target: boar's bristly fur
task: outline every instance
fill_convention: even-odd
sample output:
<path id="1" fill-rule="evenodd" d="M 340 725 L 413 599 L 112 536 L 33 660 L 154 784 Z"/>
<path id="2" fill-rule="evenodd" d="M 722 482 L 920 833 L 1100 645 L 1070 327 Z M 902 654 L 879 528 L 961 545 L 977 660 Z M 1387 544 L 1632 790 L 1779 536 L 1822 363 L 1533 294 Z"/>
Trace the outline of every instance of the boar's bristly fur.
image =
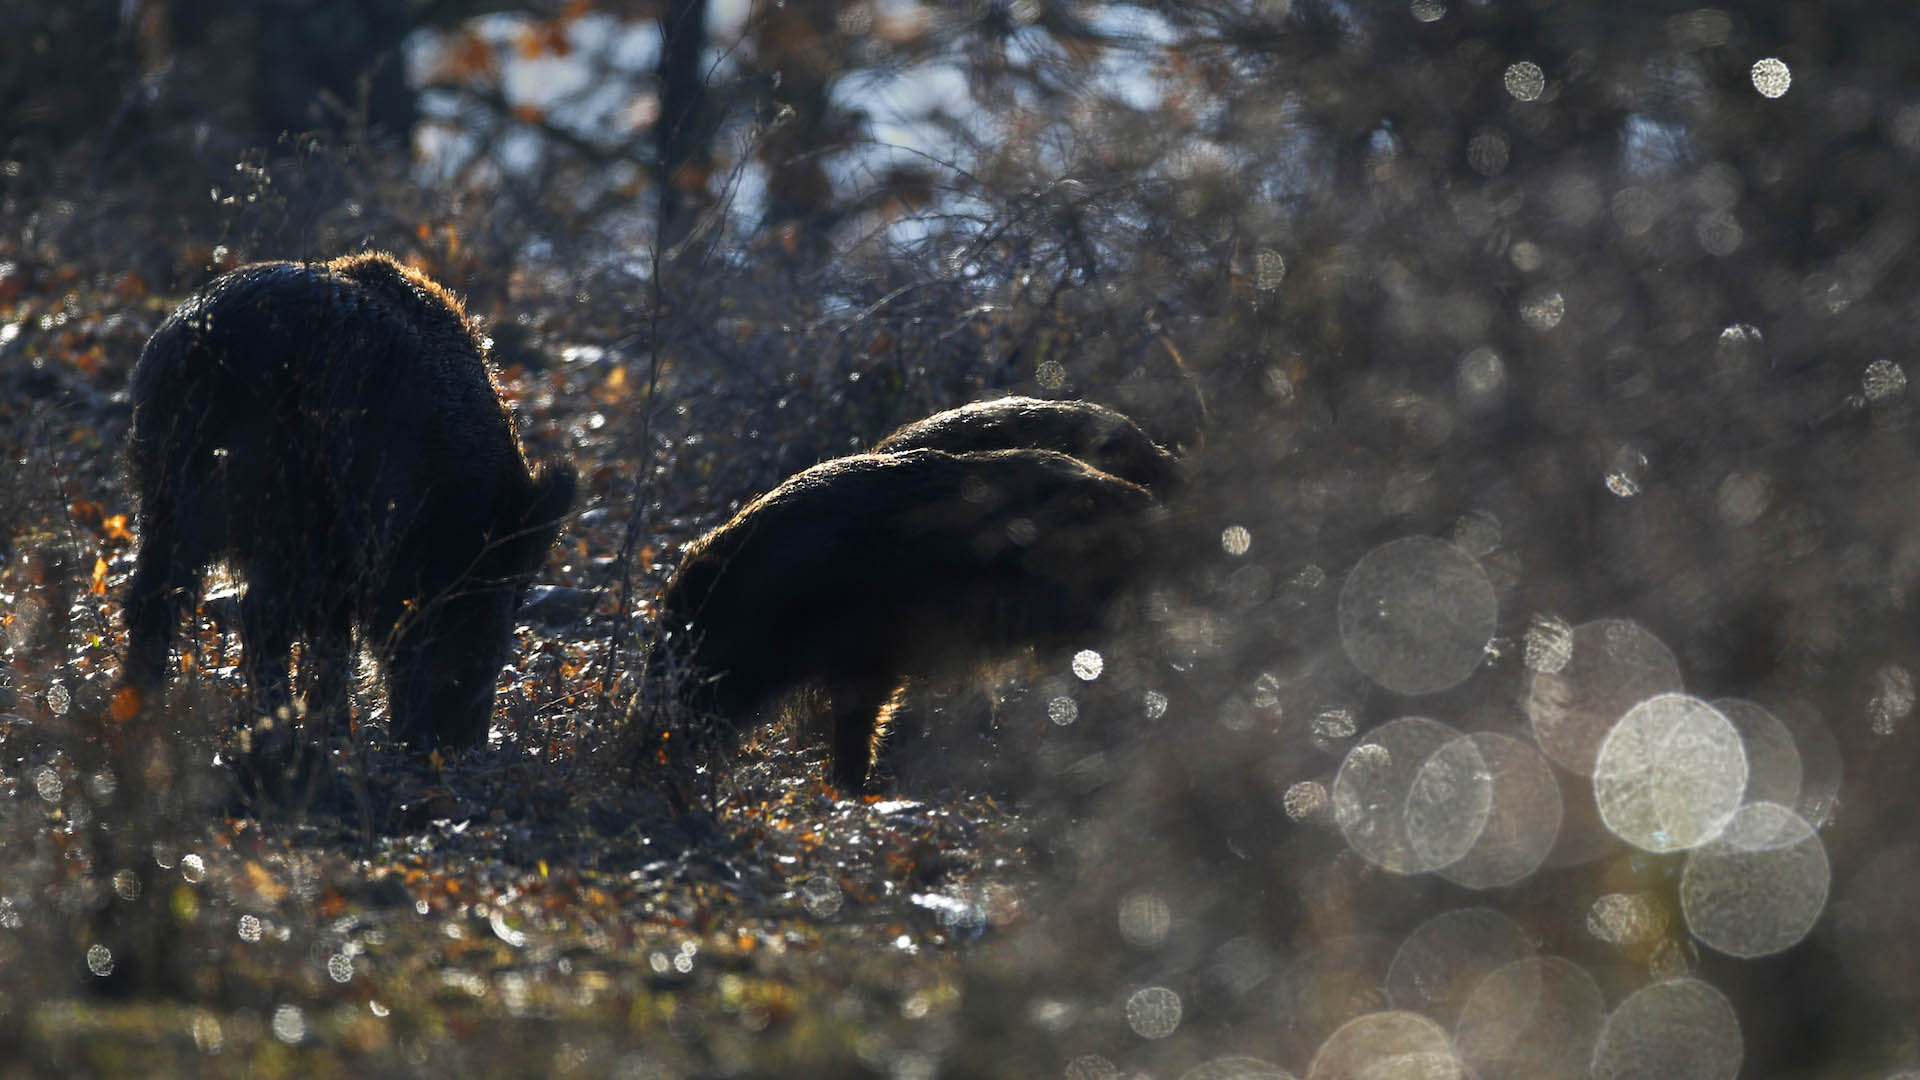
<path id="1" fill-rule="evenodd" d="M 960 452 L 1002 449 L 1043 449 L 1066 453 L 1110 474 L 1139 485 L 1163 498 L 1183 478 L 1178 459 L 1158 445 L 1125 414 L 1091 402 L 1011 396 L 974 403 L 942 412 L 903 426 L 876 443 L 872 452 L 930 449 Z"/>
<path id="2" fill-rule="evenodd" d="M 248 683 L 259 707 L 272 714 L 289 706 L 292 646 L 300 641 L 307 705 L 328 712 L 344 704 L 354 634 L 384 662 L 393 731 L 418 747 L 472 745 L 486 737 L 498 676 L 507 659 L 517 596 L 544 558 L 572 501 L 576 477 L 564 466 L 531 471 L 476 334 L 457 301 L 431 279 L 383 255 L 366 253 L 323 263 L 263 263 L 226 273 L 166 319 L 145 346 L 132 374 L 133 419 L 128 455 L 138 506 L 139 554 L 124 600 L 130 642 L 124 678 L 148 699 L 164 687 L 173 628 L 197 600 L 205 568 L 224 561 L 245 583 L 240 622 Z"/>
<path id="3" fill-rule="evenodd" d="M 919 449 L 834 459 L 802 472 L 746 506 L 733 519 L 691 544 L 662 597 L 662 619 L 672 635 L 682 636 L 695 669 L 707 674 L 700 704 L 738 725 L 808 685 L 824 691 L 831 774 L 841 788 L 862 790 L 872 763 L 878 713 L 905 679 L 951 676 L 1024 646 L 1073 644 L 1102 629 L 1110 600 L 1135 574 L 1148 545 L 1141 534 L 1153 499 L 1146 490 L 1060 452 L 1028 449 L 965 452 Z"/>

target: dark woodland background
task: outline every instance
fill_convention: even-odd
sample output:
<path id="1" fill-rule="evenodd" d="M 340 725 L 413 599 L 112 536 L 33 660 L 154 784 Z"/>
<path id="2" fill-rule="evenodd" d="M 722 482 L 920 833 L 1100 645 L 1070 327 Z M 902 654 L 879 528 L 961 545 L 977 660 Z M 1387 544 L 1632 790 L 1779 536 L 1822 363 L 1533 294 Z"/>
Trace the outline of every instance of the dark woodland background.
<path id="1" fill-rule="evenodd" d="M 1883 1077 L 1920 1067 L 1915 669 L 1920 569 L 1913 350 L 1920 313 L 1920 29 L 1905 4 L 1234 0 L 1200 3 L 316 0 L 11 0 L 0 8 L 0 839 L 0 1075 L 1161 1076 L 1560 1075 Z M 221 271 L 257 259 L 318 259 L 386 249 L 448 284 L 485 325 L 531 453 L 577 463 L 583 499 L 540 580 L 563 588 L 519 630 L 492 746 L 424 769 L 381 741 L 377 700 L 333 754 L 345 796 L 236 806 L 220 756 L 241 711 L 226 586 L 209 594 L 167 717 L 130 720 L 114 708 L 131 506 L 120 472 L 128 368 L 159 319 Z M 1105 642 L 1102 675 L 1016 669 L 981 695 L 933 689 L 913 706 L 887 797 L 838 799 L 812 751 L 766 732 L 714 766 L 648 650 L 653 599 L 680 546 L 780 479 L 938 409 L 1013 392 L 1109 403 L 1185 454 L 1194 476 L 1174 510 L 1222 546 L 1167 554 L 1179 569 Z M 1689 694 L 1750 699 L 1790 717 L 1831 886 L 1811 933 L 1786 951 L 1741 960 L 1694 939 L 1680 909 L 1684 858 L 1574 834 L 1593 785 L 1561 770 L 1568 826 L 1543 869 L 1495 889 L 1383 870 L 1350 849 L 1326 796 L 1358 736 L 1407 714 L 1527 738 L 1530 646 L 1600 617 L 1632 619 L 1672 650 Z M 1405 697 L 1360 674 L 1341 647 L 1339 593 L 1351 569 L 1388 540 L 1445 537 L 1476 558 L 1499 601 L 1487 657 L 1462 685 Z M 1534 951 L 1582 971 L 1614 1022 L 1482 1061 L 1442 1031 L 1472 988 L 1390 978 L 1429 918 L 1489 908 Z M 1634 993 L 1678 976 L 1723 994 L 1738 1025 L 1731 1058 L 1695 1014 L 1625 1020 Z M 1477 972 L 1476 939 L 1460 937 L 1449 963 Z M 1641 914 L 1629 933 L 1599 917 L 1624 905 Z"/>

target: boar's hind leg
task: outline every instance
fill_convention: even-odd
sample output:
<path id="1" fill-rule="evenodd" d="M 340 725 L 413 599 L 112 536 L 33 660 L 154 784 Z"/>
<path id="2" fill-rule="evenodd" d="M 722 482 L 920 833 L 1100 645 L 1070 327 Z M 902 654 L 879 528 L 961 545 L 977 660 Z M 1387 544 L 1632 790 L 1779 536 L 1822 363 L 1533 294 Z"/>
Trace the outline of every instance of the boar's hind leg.
<path id="1" fill-rule="evenodd" d="M 348 685 L 353 657 L 351 611 L 342 606 L 312 620 L 306 631 L 306 646 L 302 663 L 307 692 L 307 723 L 312 734 L 323 746 L 328 726 L 337 715 L 344 719 L 346 714 Z"/>
<path id="2" fill-rule="evenodd" d="M 878 716 L 898 689 L 898 677 L 855 676 L 834 680 L 826 687 L 830 712 L 829 750 L 829 776 L 836 786 L 849 793 L 861 793 L 869 790 L 869 775 L 874 759 Z"/>
<path id="3" fill-rule="evenodd" d="M 141 543 L 136 565 L 125 592 L 124 617 L 128 632 L 128 657 L 122 679 L 146 694 L 157 690 L 166 682 L 171 638 L 184 609 L 199 593 L 202 566 L 206 560 L 200 552 L 191 550 L 175 524 L 175 515 L 156 498 L 148 500 L 140 521 Z"/>
<path id="4" fill-rule="evenodd" d="M 292 599 L 270 573 L 255 569 L 247 574 L 247 586 L 241 602 L 241 633 L 247 682 L 256 708 L 270 718 L 290 714 L 291 698 L 289 679 L 292 643 L 293 621 L 290 616 Z"/>

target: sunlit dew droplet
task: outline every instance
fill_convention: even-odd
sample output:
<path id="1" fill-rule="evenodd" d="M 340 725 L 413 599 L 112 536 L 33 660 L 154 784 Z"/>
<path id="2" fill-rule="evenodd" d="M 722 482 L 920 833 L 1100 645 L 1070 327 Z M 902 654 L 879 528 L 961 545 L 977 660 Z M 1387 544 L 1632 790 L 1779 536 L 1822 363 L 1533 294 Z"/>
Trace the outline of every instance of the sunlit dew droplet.
<path id="1" fill-rule="evenodd" d="M 275 1009 L 272 1021 L 272 1029 L 276 1038 L 285 1043 L 294 1044 L 301 1042 L 306 1036 L 307 1028 L 303 1012 L 297 1006 L 290 1004 L 282 1004 Z"/>
<path id="2" fill-rule="evenodd" d="M 1717 347 L 1722 350 L 1738 350 L 1755 348 L 1763 342 L 1764 336 L 1757 326 L 1746 323 L 1729 324 L 1722 330 L 1717 340 Z"/>
<path id="3" fill-rule="evenodd" d="M 1047 705 L 1047 713 L 1050 721 L 1056 725 L 1064 727 L 1073 724 L 1078 718 L 1078 706 L 1074 699 L 1064 696 L 1058 696 L 1050 700 Z"/>
<path id="4" fill-rule="evenodd" d="M 1222 549 L 1228 554 L 1235 556 L 1242 556 L 1250 549 L 1251 541 L 1251 532 L 1241 525 L 1232 525 L 1223 530 L 1221 540 Z"/>
<path id="5" fill-rule="evenodd" d="M 1320 1045 L 1306 1073 L 1307 1080 L 1453 1080 L 1462 1074 L 1446 1031 L 1433 1021 L 1411 1012 L 1393 1011 L 1363 1015 L 1345 1023 Z"/>
<path id="6" fill-rule="evenodd" d="M 1741 808 L 1719 837 L 1688 854 L 1679 895 L 1688 927 L 1701 942 L 1723 953 L 1740 957 L 1768 955 L 1791 947 L 1804 938 L 1824 909 L 1830 886 L 1830 867 L 1822 842 L 1810 826 L 1790 810 L 1773 803 L 1753 803 Z"/>
<path id="7" fill-rule="evenodd" d="M 1732 722 L 1744 746 L 1748 763 L 1748 779 L 1743 802 L 1772 802 L 1791 807 L 1797 803 L 1802 784 L 1802 768 L 1800 756 L 1793 737 L 1784 724 L 1765 708 L 1745 699 L 1725 698 L 1709 702 Z"/>
<path id="8" fill-rule="evenodd" d="M 1069 1061 L 1064 1071 L 1064 1080 L 1116 1080 L 1121 1075 L 1119 1069 L 1105 1058 L 1099 1055 L 1088 1054 L 1079 1056 Z"/>
<path id="9" fill-rule="evenodd" d="M 1545 76 L 1541 66 L 1531 61 L 1520 61 L 1507 66 L 1503 78 L 1504 84 L 1509 93 L 1519 101 L 1532 101 L 1538 99 L 1545 89 Z"/>
<path id="10" fill-rule="evenodd" d="M 1524 665 L 1531 672 L 1551 675 L 1560 673 L 1571 660 L 1573 651 L 1573 627 L 1563 619 L 1550 615 L 1535 614 L 1530 620 L 1524 641 Z"/>
<path id="11" fill-rule="evenodd" d="M 1734 213 L 1724 210 L 1713 210 L 1700 216 L 1695 223 L 1695 237 L 1702 250 L 1711 255 L 1722 257 L 1729 256 L 1737 252 L 1744 242 L 1744 232 Z"/>
<path id="12" fill-rule="evenodd" d="M 1641 491 L 1644 484 L 1649 462 L 1644 452 L 1630 444 L 1618 448 L 1611 457 L 1604 478 L 1605 484 L 1609 491 L 1622 498 L 1631 498 Z"/>
<path id="13" fill-rule="evenodd" d="M 1484 768 L 1489 802 L 1483 821 L 1465 852 L 1438 867 L 1442 875 L 1454 883 L 1477 890 L 1512 885 L 1538 870 L 1558 841 L 1564 814 L 1563 798 L 1549 763 L 1535 748 L 1519 739 L 1484 731 L 1447 745 L 1424 764 L 1415 784 L 1416 792 L 1436 769 L 1455 767 L 1463 760 L 1461 742 L 1473 748 L 1472 759 Z M 1441 848 L 1422 825 L 1417 825 L 1410 792 L 1408 835 L 1427 849 Z M 1444 828 L 1437 835 L 1450 835 Z"/>
<path id="14" fill-rule="evenodd" d="M 1507 381 L 1506 365 L 1497 352 L 1490 348 L 1483 346 L 1473 349 L 1460 359 L 1456 374 L 1456 390 L 1462 409 L 1472 412 L 1484 411 L 1498 404 L 1504 395 Z"/>
<path id="15" fill-rule="evenodd" d="M 1532 295 L 1521 304 L 1520 313 L 1523 322 L 1532 329 L 1542 332 L 1552 330 L 1560 324 L 1566 313 L 1566 306 L 1563 294 L 1556 290 L 1548 290 Z"/>
<path id="16" fill-rule="evenodd" d="M 1165 987 L 1151 986 L 1134 992 L 1126 1001 L 1125 1013 L 1128 1024 L 1137 1035 L 1149 1039 L 1160 1039 L 1171 1035 L 1179 1026 L 1182 1015 L 1182 1003 L 1177 993 Z"/>
<path id="17" fill-rule="evenodd" d="M 1468 142 L 1466 151 L 1468 164 L 1477 173 L 1486 177 L 1496 176 L 1505 170 L 1510 160 L 1510 145 L 1507 137 L 1499 131 L 1487 130 L 1475 134 Z"/>
<path id="18" fill-rule="evenodd" d="M 50 804 L 57 804 L 64 794 L 65 784 L 58 771 L 51 766 L 41 765 L 34 768 L 31 774 L 31 780 L 36 792 L 42 800 Z"/>
<path id="19" fill-rule="evenodd" d="M 1317 819 L 1325 815 L 1328 810 L 1330 798 L 1324 786 L 1316 782 L 1302 781 L 1288 786 L 1283 797 L 1283 809 L 1289 818 L 1296 821 L 1305 821 Z"/>
<path id="20" fill-rule="evenodd" d="M 56 716 L 65 715 L 71 704 L 70 692 L 63 682 L 56 682 L 50 684 L 45 692 L 45 699 L 48 710 Z"/>
<path id="21" fill-rule="evenodd" d="M 103 944 L 94 944 L 87 949 L 85 960 L 88 970 L 94 975 L 103 978 L 112 974 L 116 965 L 111 950 Z"/>
<path id="22" fill-rule="evenodd" d="M 1424 23 L 1431 23 L 1443 18 L 1446 13 L 1446 5 L 1440 0 L 1412 0 L 1410 7 L 1413 17 L 1418 21 Z"/>
<path id="23" fill-rule="evenodd" d="M 1537 743 L 1552 761 L 1579 775 L 1591 776 L 1600 746 L 1618 719 L 1637 703 L 1655 695 L 1682 689 L 1678 661 L 1659 639 L 1630 620 L 1602 618 L 1572 629 L 1566 660 L 1558 670 L 1548 671 L 1529 663 L 1532 672 L 1524 705 Z M 1543 655 L 1552 655 L 1554 650 L 1543 649 Z"/>
<path id="24" fill-rule="evenodd" d="M 1537 951 L 1522 929 L 1509 918 L 1487 907 L 1452 910 L 1426 921 L 1407 936 L 1395 954 L 1387 972 L 1386 989 L 1393 1007 L 1420 1013 L 1452 1029 L 1463 1006 L 1484 977 L 1510 963 L 1533 957 Z"/>
<path id="25" fill-rule="evenodd" d="M 1883 358 L 1870 363 L 1863 374 L 1862 383 L 1867 398 L 1872 401 L 1883 401 L 1903 393 L 1907 384 L 1907 378 L 1901 366 L 1894 362 Z"/>
<path id="26" fill-rule="evenodd" d="M 1586 930 L 1596 938 L 1614 946 L 1627 946 L 1656 940 L 1666 932 L 1667 920 L 1664 909 L 1652 893 L 1639 892 L 1635 893 L 1610 893 L 1599 896 L 1589 908 L 1586 919 Z"/>
<path id="27" fill-rule="evenodd" d="M 799 895 L 803 905 L 814 918 L 827 918 L 838 912 L 844 901 L 843 891 L 838 883 L 829 877 L 815 875 L 800 886 Z"/>
<path id="28" fill-rule="evenodd" d="M 1455 1046 L 1476 1080 L 1585 1080 L 1593 1048 L 1605 1018 L 1605 1000 L 1595 980 L 1582 968 L 1558 956 L 1523 959 L 1500 968 L 1480 983 L 1463 1008 L 1455 1032 Z"/>
<path id="29" fill-rule="evenodd" d="M 1898 665 L 1885 665 L 1876 671 L 1873 680 L 1873 692 L 1867 706 L 1871 729 L 1877 735 L 1890 736 L 1896 733 L 1900 724 L 1912 711 L 1916 702 L 1915 685 L 1912 676 L 1905 668 Z"/>
<path id="30" fill-rule="evenodd" d="M 1323 711 L 1316 715 L 1310 726 L 1310 734 L 1317 741 L 1328 742 L 1345 740 L 1353 737 L 1357 730 L 1356 720 L 1350 709 L 1336 708 Z"/>
<path id="31" fill-rule="evenodd" d="M 1071 669 L 1076 677 L 1084 681 L 1092 681 L 1098 679 L 1104 670 L 1104 662 L 1101 654 L 1093 650 L 1081 650 L 1072 657 Z"/>
<path id="32" fill-rule="evenodd" d="M 1036 383 L 1045 390 L 1059 390 L 1066 382 L 1066 373 L 1064 367 L 1056 360 L 1044 360 L 1037 366 L 1035 374 Z"/>
<path id="33" fill-rule="evenodd" d="M 1383 544 L 1367 554 L 1348 576 L 1338 599 L 1338 622 L 1342 645 L 1354 666 L 1384 688 L 1406 695 L 1431 694 L 1460 684 L 1480 665 L 1497 622 L 1498 600 L 1481 564 L 1455 545 L 1430 537 L 1411 537 Z"/>
<path id="34" fill-rule="evenodd" d="M 1118 924 L 1121 935 L 1129 944 L 1137 948 L 1152 948 L 1162 944 L 1171 928 L 1171 910 L 1166 901 L 1156 893 L 1136 890 L 1122 897 L 1118 909 Z"/>
<path id="35" fill-rule="evenodd" d="M 1353 851 L 1391 873 L 1410 874 L 1432 869 L 1412 846 L 1406 826 L 1409 791 L 1422 764 L 1435 752 L 1459 736 L 1447 725 L 1422 717 L 1404 717 L 1374 729 L 1350 750 L 1336 775 L 1332 793 L 1333 817 Z"/>
<path id="36" fill-rule="evenodd" d="M 1742 527 L 1752 524 L 1766 512 L 1771 499 L 1771 482 L 1766 473 L 1756 471 L 1733 472 L 1723 480 L 1717 492 L 1716 507 L 1722 520 L 1733 527 Z"/>
<path id="37" fill-rule="evenodd" d="M 1787 64 L 1776 58 L 1765 58 L 1753 63 L 1751 70 L 1751 78 L 1754 87 L 1761 95 L 1770 99 L 1782 97 L 1789 90 L 1791 83 L 1791 73 Z"/>
<path id="38" fill-rule="evenodd" d="M 1718 835 L 1735 813 L 1746 788 L 1748 771 L 1744 748 L 1732 722 L 1706 702 L 1683 694 L 1660 694 L 1637 705 L 1623 716 L 1602 744 L 1594 768 L 1595 797 L 1604 823 L 1614 835 L 1647 851 L 1666 852 L 1690 849 Z"/>
<path id="39" fill-rule="evenodd" d="M 1478 559 L 1500 547 L 1502 528 L 1500 519 L 1491 512 L 1483 510 L 1472 510 L 1456 519 L 1452 532 L 1452 542 L 1468 554 Z"/>
<path id="40" fill-rule="evenodd" d="M 1280 253 L 1270 248 L 1261 248 L 1256 253 L 1256 287 L 1262 291 L 1269 291 L 1278 288 L 1284 279 L 1287 270 L 1285 261 Z"/>
<path id="41" fill-rule="evenodd" d="M 1744 1051 L 1738 1020 L 1727 998 L 1711 985 L 1694 978 L 1678 978 L 1655 983 L 1632 994 L 1616 1008 L 1603 1025 L 1592 1057 L 1591 1076 L 1596 1080 L 1642 1080 L 1656 1076 L 1664 1080 L 1730 1080 L 1738 1074 Z"/>
<path id="42" fill-rule="evenodd" d="M 1158 719 L 1165 715 L 1168 708 L 1169 701 L 1166 695 L 1158 691 L 1148 691 L 1144 696 L 1143 705 L 1144 713 L 1147 719 Z"/>

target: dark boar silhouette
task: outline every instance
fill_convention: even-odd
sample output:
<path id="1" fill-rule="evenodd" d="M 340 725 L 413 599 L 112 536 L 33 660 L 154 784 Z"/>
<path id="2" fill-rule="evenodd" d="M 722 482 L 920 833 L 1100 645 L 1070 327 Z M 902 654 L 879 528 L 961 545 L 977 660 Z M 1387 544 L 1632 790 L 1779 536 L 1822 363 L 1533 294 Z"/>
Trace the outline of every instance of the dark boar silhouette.
<path id="1" fill-rule="evenodd" d="M 456 300 L 432 280 L 377 253 L 314 264 L 265 262 L 226 274 L 167 318 L 144 347 L 132 374 L 133 415 L 128 457 L 138 504 L 139 554 L 124 599 L 129 642 L 124 679 L 147 701 L 164 687 L 173 627 L 197 599 L 205 568 L 223 561 L 246 583 L 239 614 L 246 675 L 257 705 L 271 715 L 289 706 L 292 647 L 299 640 L 309 711 L 336 712 L 345 702 L 353 632 L 384 662 L 393 732 L 418 747 L 470 745 L 485 739 L 499 673 L 506 662 L 517 596 L 544 557 L 573 498 L 575 475 L 565 466 L 531 472 L 475 331 Z"/>
<path id="2" fill-rule="evenodd" d="M 957 452 L 1003 449 L 1043 449 L 1066 453 L 1110 474 L 1139 485 L 1160 496 L 1180 485 L 1182 474 L 1178 458 L 1158 445 L 1125 414 L 1091 402 L 1074 400 L 1060 401 L 1011 396 L 974 403 L 936 414 L 901 427 L 874 445 L 872 452 L 880 453 L 916 449 L 934 449 Z"/>
<path id="3" fill-rule="evenodd" d="M 894 693 L 911 677 L 952 678 L 1023 645 L 1069 646 L 1102 629 L 1109 602 L 1135 574 L 1150 545 L 1144 535 L 1154 500 L 1144 488 L 1056 451 L 1020 449 L 958 453 L 921 449 L 829 460 L 791 478 L 691 545 L 662 597 L 662 622 L 686 643 L 693 668 L 707 674 L 697 704 L 738 724 L 808 686 L 823 690 L 831 776 L 845 790 L 864 790 L 877 745 L 877 717 Z"/>

